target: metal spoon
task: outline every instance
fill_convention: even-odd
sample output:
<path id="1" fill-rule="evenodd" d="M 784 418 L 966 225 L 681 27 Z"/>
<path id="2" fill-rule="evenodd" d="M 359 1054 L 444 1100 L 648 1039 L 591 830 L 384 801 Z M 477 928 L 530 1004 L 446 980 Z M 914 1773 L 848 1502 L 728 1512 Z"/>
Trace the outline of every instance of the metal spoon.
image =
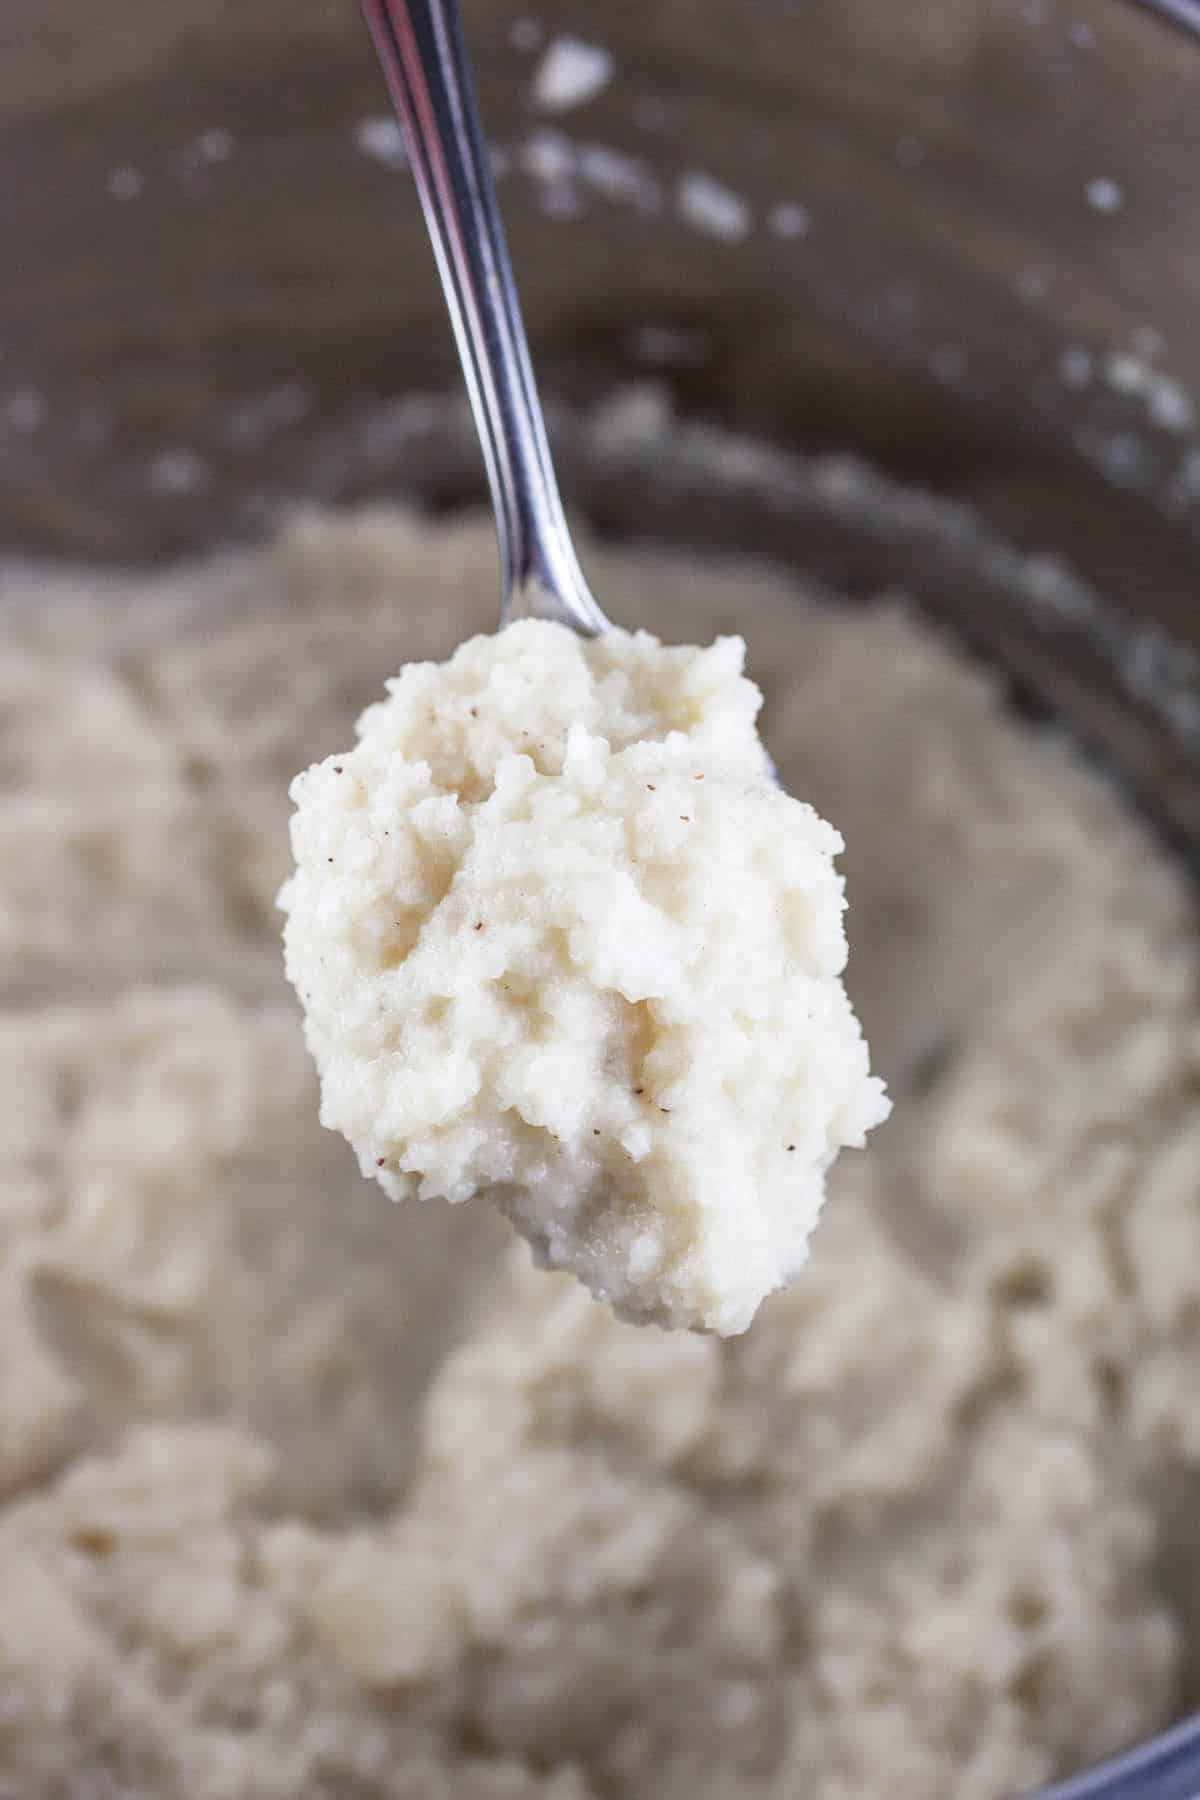
<path id="1" fill-rule="evenodd" d="M 474 93 L 456 0 L 362 0 L 363 9 L 405 137 L 450 316 L 488 472 L 500 544 L 502 579 L 501 624 L 523 617 L 547 618 L 594 637 L 609 626 L 580 569 L 562 509 Z"/>

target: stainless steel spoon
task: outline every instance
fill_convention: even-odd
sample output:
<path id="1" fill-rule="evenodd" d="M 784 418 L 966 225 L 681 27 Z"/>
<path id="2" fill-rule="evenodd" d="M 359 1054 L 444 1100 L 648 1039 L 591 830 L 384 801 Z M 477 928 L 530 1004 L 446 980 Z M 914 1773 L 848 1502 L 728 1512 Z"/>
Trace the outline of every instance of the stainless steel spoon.
<path id="1" fill-rule="evenodd" d="M 523 616 L 561 622 L 590 637 L 610 626 L 580 570 L 562 509 L 474 93 L 456 0 L 362 0 L 363 9 L 405 137 L 450 315 L 485 460 L 496 516 L 502 567 L 501 624 Z"/>

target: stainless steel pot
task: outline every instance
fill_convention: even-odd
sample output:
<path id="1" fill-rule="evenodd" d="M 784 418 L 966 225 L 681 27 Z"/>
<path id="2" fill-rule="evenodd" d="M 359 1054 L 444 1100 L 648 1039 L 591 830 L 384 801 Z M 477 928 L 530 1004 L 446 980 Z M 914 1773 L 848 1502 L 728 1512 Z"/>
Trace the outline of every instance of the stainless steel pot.
<path id="1" fill-rule="evenodd" d="M 1200 52 L 1150 13 L 1099 0 L 557 0 L 468 0 L 466 17 L 524 300 L 569 495 L 603 531 L 768 550 L 855 596 L 901 585 L 1005 664 L 1025 700 L 1067 719 L 1127 780 L 1188 856 L 1200 848 L 1200 183 Z M 0 545 L 97 559 L 152 560 L 260 530 L 282 501 L 416 491 L 437 508 L 483 493 L 458 379 L 421 223 L 363 28 L 345 0 L 264 0 L 246 9 L 196 0 L 9 0 L 1 82 Z M 531 72 L 545 42 L 566 32 L 608 52 L 612 62 L 593 97 L 558 116 L 531 104 Z M 1138 1793 L 1191 1794 L 1168 1743 Z"/>

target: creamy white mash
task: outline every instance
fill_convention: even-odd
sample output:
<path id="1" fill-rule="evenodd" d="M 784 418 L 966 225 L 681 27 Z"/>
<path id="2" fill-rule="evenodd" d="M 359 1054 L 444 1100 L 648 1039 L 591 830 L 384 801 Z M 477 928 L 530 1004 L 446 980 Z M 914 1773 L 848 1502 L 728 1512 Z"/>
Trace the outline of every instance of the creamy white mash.
<path id="1" fill-rule="evenodd" d="M 282 892 L 288 972 L 305 1006 L 307 1037 L 322 1079 L 322 1123 L 341 1131 L 393 1199 L 496 1200 L 548 1266 L 570 1269 L 624 1318 L 733 1334 L 747 1328 L 762 1300 L 799 1271 L 834 1158 L 887 1115 L 888 1106 L 840 977 L 846 960 L 839 835 L 807 806 L 778 790 L 754 724 L 762 696 L 742 672 L 744 644 L 727 637 L 702 650 L 616 629 L 588 642 L 556 623 L 524 621 L 465 643 L 447 663 L 409 665 L 360 720 L 358 746 L 309 770 L 293 783 L 296 873 Z"/>

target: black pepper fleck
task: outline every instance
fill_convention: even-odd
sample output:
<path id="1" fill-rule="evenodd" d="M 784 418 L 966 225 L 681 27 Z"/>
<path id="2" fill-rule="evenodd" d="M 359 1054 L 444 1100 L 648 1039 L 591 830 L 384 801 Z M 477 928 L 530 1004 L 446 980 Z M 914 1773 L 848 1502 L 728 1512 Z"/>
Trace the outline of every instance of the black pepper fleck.
<path id="1" fill-rule="evenodd" d="M 793 1143 L 794 1144 L 790 1144 L 786 1147 L 788 1152 L 794 1152 L 797 1146 Z"/>

